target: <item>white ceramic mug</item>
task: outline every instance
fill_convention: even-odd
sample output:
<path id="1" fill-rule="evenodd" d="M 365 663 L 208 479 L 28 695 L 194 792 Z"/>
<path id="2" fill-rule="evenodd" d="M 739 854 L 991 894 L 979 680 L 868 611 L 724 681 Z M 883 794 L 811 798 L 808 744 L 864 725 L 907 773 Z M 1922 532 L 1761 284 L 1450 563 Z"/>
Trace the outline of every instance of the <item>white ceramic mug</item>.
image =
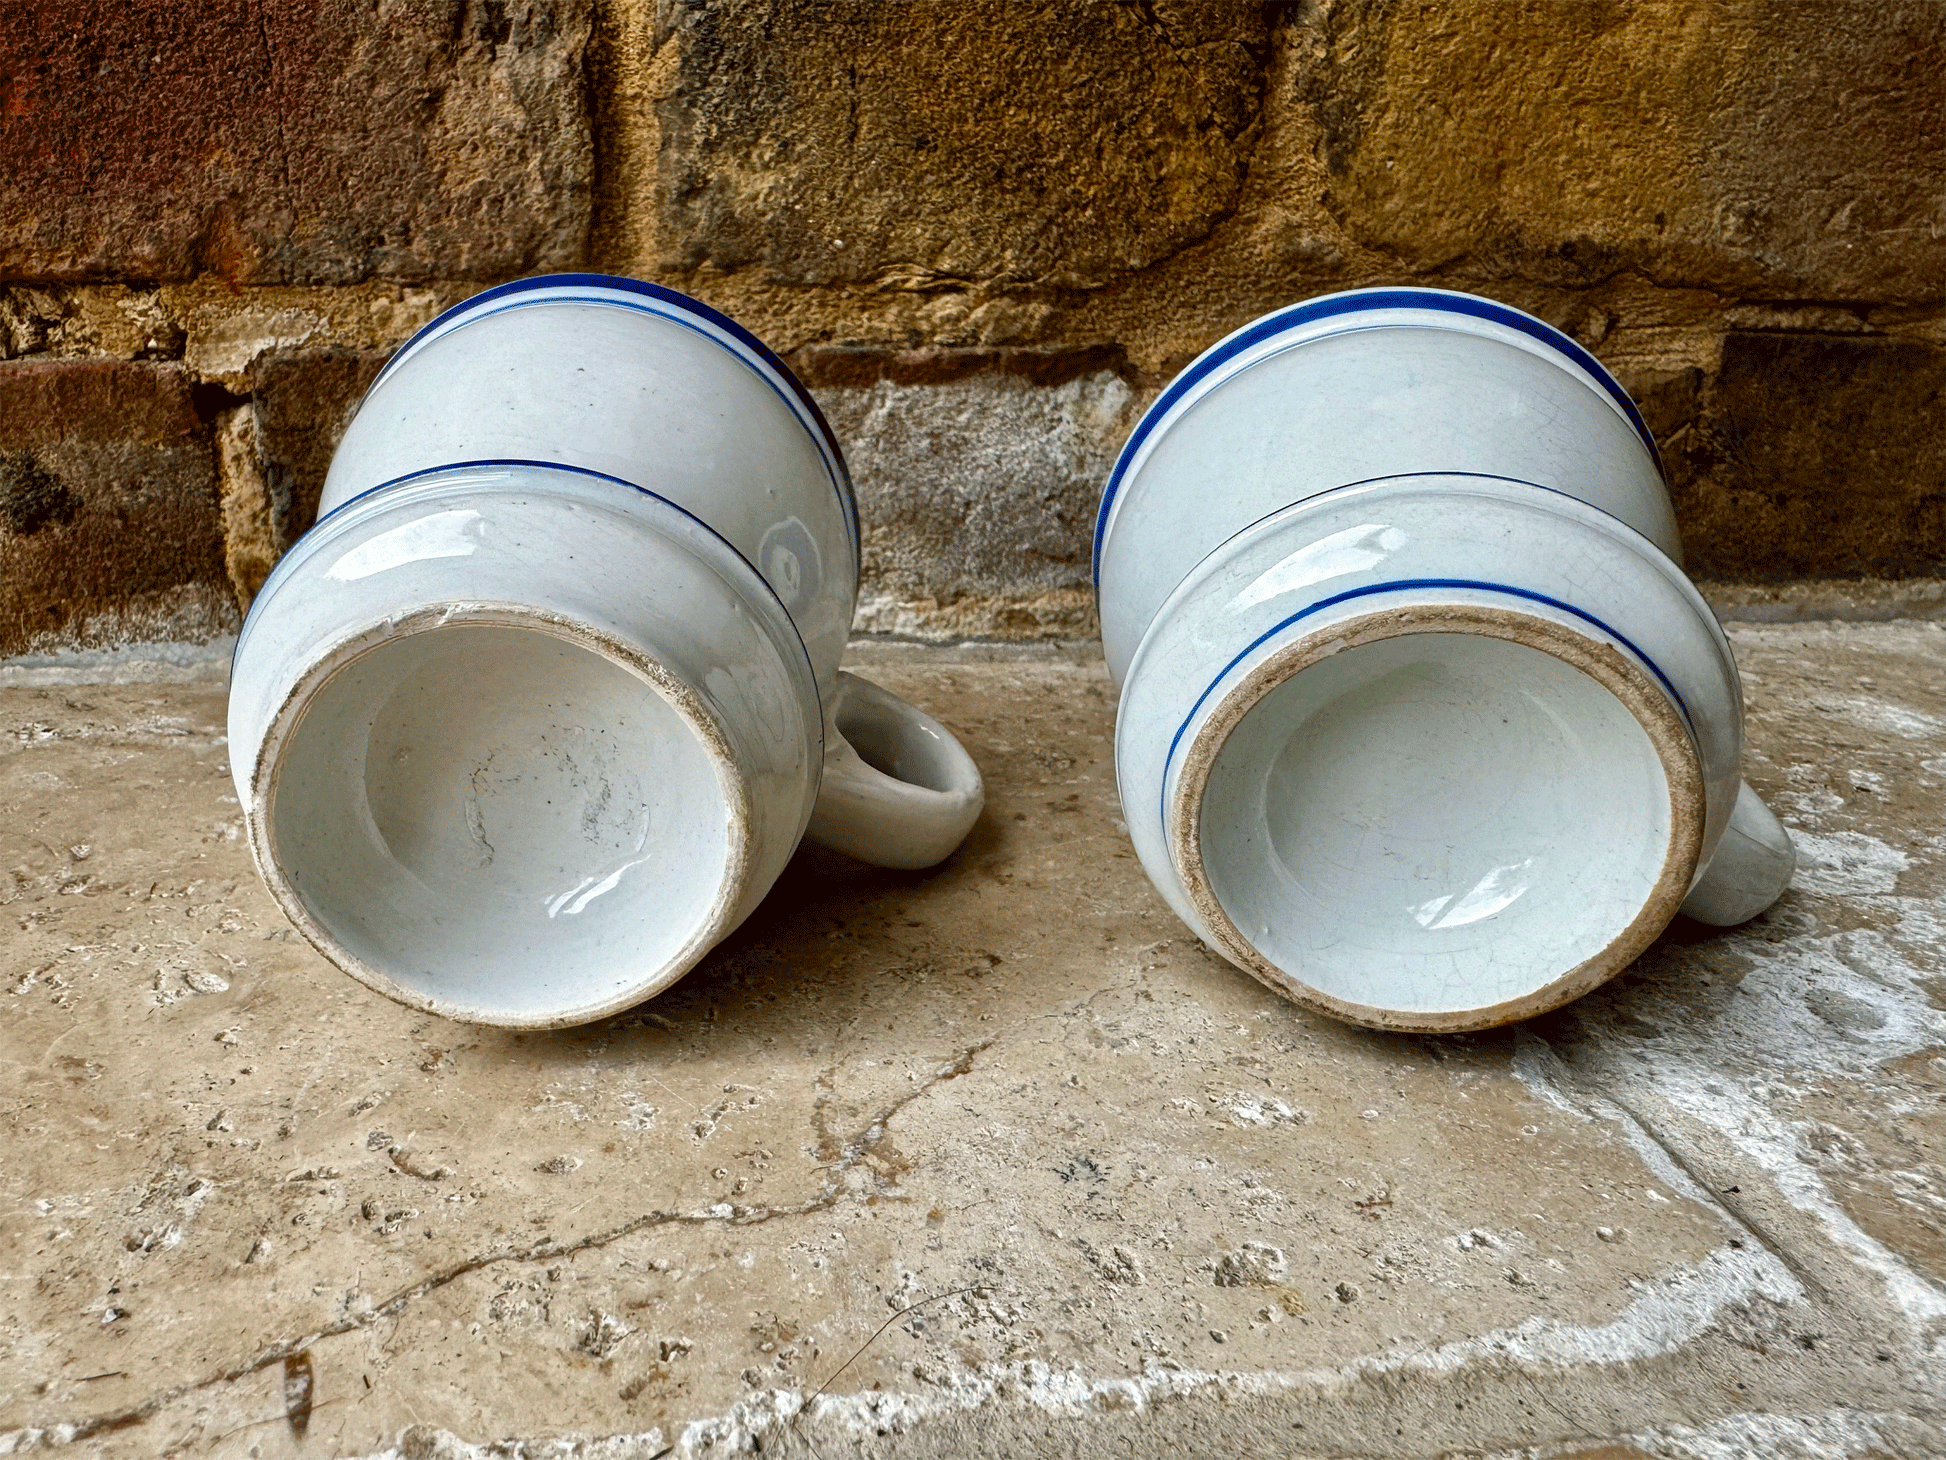
<path id="1" fill-rule="evenodd" d="M 1654 442 L 1629 396 L 1585 350 L 1541 321 L 1483 298 L 1424 289 L 1369 289 L 1315 299 L 1263 318 L 1209 349 L 1168 387 L 1132 432 L 1104 492 L 1094 550 L 1106 658 L 1121 690 L 1116 736 L 1118 778 L 1129 831 L 1148 874 L 1181 918 L 1232 961 L 1296 1001 L 1374 1028 L 1477 1029 L 1536 1014 L 1581 994 L 1627 966 L 1680 910 L 1717 925 L 1754 917 L 1787 886 L 1795 857 L 1782 827 L 1741 780 L 1742 696 L 1730 648 L 1713 614 L 1680 569 L 1676 530 Z"/>
<path id="2" fill-rule="evenodd" d="M 623 1008 L 671 984 L 755 908 L 804 836 L 886 867 L 922 868 L 950 854 L 980 814 L 980 772 L 951 735 L 919 710 L 839 670 L 858 587 L 856 508 L 838 446 L 812 400 L 773 353 L 716 311 L 659 286 L 600 275 L 559 275 L 491 289 L 437 318 L 398 351 L 367 394 L 333 458 L 316 525 L 280 562 L 253 603 L 235 651 L 229 723 L 233 770 L 255 859 L 274 896 L 305 935 L 338 965 L 389 997 L 454 1018 L 520 1027 L 572 1025 Z"/>

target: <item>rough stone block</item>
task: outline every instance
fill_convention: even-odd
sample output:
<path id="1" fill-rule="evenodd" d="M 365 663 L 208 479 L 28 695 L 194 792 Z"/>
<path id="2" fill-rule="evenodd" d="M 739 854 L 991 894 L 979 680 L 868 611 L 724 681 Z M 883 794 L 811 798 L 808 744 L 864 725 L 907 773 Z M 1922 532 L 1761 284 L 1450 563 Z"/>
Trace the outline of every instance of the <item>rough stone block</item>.
<path id="1" fill-rule="evenodd" d="M 168 0 L 77 0 L 76 4 L 11 6 L 0 37 L 0 279 L 184 279 L 208 271 L 240 282 L 349 282 L 367 278 L 495 277 L 579 262 L 590 218 L 592 151 L 582 73 L 590 0 L 324 0 L 213 0 L 191 5 Z"/>
<path id="2" fill-rule="evenodd" d="M 271 495 L 272 519 L 281 552 L 312 525 L 332 454 L 359 401 L 388 358 L 388 352 L 329 348 L 283 352 L 259 363 L 254 394 L 258 440 Z"/>
<path id="3" fill-rule="evenodd" d="M 312 525 L 333 452 L 357 404 L 387 358 L 385 352 L 328 348 L 275 352 L 253 363 L 251 399 L 224 416 L 216 435 L 223 509 L 225 553 L 230 579 L 240 605 L 246 609 L 279 557 Z"/>
<path id="4" fill-rule="evenodd" d="M 1732 5 L 1713 0 L 1545 0 L 1541 4 L 1453 6 L 1440 0 L 1306 6 L 1296 23 L 1301 54 L 1294 100 L 1309 113 L 1310 139 L 1325 170 L 1324 206 L 1354 241 L 1416 272 L 1452 266 L 1578 287 L 1634 270 L 1664 284 L 1695 284 L 1780 298 L 1939 301 L 1946 278 L 1946 8 L 1931 0 L 1833 0 L 1830 4 Z"/>
<path id="5" fill-rule="evenodd" d="M 1688 371 L 1649 393 L 1674 479 L 1676 506 L 1692 571 L 1725 576 L 1940 573 L 1946 570 L 1946 349 L 1920 341 L 1861 336 L 1737 331 L 1725 337 L 1720 370 L 1706 378 Z"/>
<path id="6" fill-rule="evenodd" d="M 1109 5 L 1076 0 L 857 3 L 751 0 L 669 7 L 664 39 L 681 50 L 674 80 L 658 105 L 662 140 L 657 224 L 670 267 L 760 265 L 769 278 L 799 284 L 870 281 L 949 287 L 984 278 L 1086 287 L 1148 265 L 1205 235 L 1235 208 L 1259 113 L 1268 34 L 1265 8 L 1195 0 Z"/>
<path id="7" fill-rule="evenodd" d="M 1089 550 L 1100 490 L 1143 401 L 1104 351 L 973 350 L 881 356 L 834 351 L 807 352 L 800 360 L 848 454 L 865 529 L 859 630 L 931 638 L 1084 636 L 1094 632 Z"/>
<path id="8" fill-rule="evenodd" d="M 0 655 L 65 643 L 203 637 L 235 627 L 228 605 L 210 431 L 187 375 L 177 366 L 129 362 L 27 362 L 0 364 Z"/>

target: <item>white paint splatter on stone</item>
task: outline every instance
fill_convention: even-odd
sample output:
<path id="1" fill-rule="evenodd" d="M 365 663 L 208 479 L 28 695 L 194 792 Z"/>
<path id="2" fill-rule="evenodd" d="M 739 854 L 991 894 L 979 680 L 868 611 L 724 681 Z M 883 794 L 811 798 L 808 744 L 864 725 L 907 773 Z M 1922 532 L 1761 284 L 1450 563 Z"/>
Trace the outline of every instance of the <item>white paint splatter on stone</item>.
<path id="1" fill-rule="evenodd" d="M 1858 896 L 1894 892 L 1899 875 L 1909 869 L 1910 861 L 1905 853 L 1872 836 L 1852 830 L 1826 834 L 1794 829 L 1791 836 L 1798 849 L 1798 866 L 1792 885 L 1799 890 L 1825 896 Z"/>

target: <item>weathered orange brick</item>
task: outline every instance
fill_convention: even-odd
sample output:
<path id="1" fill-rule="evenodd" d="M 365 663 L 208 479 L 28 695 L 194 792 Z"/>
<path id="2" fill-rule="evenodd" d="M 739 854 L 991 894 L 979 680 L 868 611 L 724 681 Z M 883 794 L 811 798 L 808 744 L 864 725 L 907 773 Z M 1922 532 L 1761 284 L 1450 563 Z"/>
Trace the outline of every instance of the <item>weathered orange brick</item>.
<path id="1" fill-rule="evenodd" d="M 495 277 L 578 263 L 587 238 L 592 154 L 582 69 L 590 0 L 471 4 L 463 0 L 410 0 L 378 7 L 349 0 L 129 0 L 11 6 L 0 36 L 0 280 L 180 280 L 209 272 L 242 282 L 350 282 L 368 278 Z"/>

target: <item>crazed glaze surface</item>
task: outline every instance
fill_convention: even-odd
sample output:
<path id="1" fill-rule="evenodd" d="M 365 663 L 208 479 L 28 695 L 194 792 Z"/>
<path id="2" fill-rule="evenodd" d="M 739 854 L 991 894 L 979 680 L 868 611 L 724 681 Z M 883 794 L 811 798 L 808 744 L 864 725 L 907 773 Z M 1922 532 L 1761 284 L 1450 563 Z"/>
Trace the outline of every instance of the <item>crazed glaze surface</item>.
<path id="1" fill-rule="evenodd" d="M 1635 528 L 1680 563 L 1680 544 L 1652 441 L 1625 394 L 1573 341 L 1516 310 L 1446 290 L 1359 290 L 1305 302 L 1259 320 L 1214 345 L 1170 386 L 1130 436 L 1104 492 L 1097 527 L 1095 557 L 1104 649 L 1118 683 L 1155 613 L 1192 567 L 1233 532 L 1293 502 L 1352 483 L 1417 472 L 1474 473 L 1523 481 L 1571 493 Z"/>
<path id="2" fill-rule="evenodd" d="M 1172 863 L 1218 949 L 1287 996 L 1354 1022 L 1401 1029 L 1448 1027 L 1457 1014 L 1472 1028 L 1526 1016 L 1597 985 L 1642 951 L 1678 908 L 1696 870 L 1703 829 L 1703 781 L 1693 739 L 1661 688 L 1620 652 L 1516 608 L 1395 603 L 1285 642 L 1230 692 L 1189 744 L 1169 817 Z"/>
<path id="3" fill-rule="evenodd" d="M 1687 895 L 1692 915 L 1725 923 L 1755 914 L 1789 881 L 1789 842 L 1741 787 L 1742 695 L 1727 640 L 1673 557 L 1674 531 L 1651 440 L 1620 388 L 1546 326 L 1486 302 L 1400 290 L 1316 300 L 1239 332 L 1189 368 L 1134 433 L 1104 496 L 1097 547 L 1104 648 L 1122 686 L 1116 768 L 1132 840 L 1152 880 L 1190 926 L 1241 965 L 1303 1001 L 1359 1022 L 1410 1028 L 1476 1027 L 1538 1012 L 1588 989 L 1640 952 Z"/>
<path id="4" fill-rule="evenodd" d="M 571 275 L 494 289 L 427 326 L 382 373 L 334 459 L 321 520 L 266 580 L 237 644 L 231 716 L 235 777 L 259 869 L 294 921 L 334 962 L 392 998 L 454 1017 L 519 1026 L 575 1024 L 666 988 L 751 911 L 806 834 L 882 866 L 926 867 L 949 855 L 980 813 L 979 770 L 935 720 L 837 670 L 857 590 L 857 525 L 841 457 L 814 405 L 769 352 L 721 316 L 652 285 Z M 857 750 L 844 737 L 852 706 L 866 735 Z"/>
<path id="5" fill-rule="evenodd" d="M 855 503 L 841 455 L 814 403 L 776 358 L 730 321 L 671 290 L 595 274 L 533 278 L 487 292 L 440 317 L 404 345 L 373 385 L 338 445 L 319 505 L 325 515 L 365 491 L 419 470 L 460 462 L 510 459 L 558 462 L 605 473 L 643 487 L 701 517 L 762 574 L 793 617 L 825 692 L 832 690 L 857 595 L 858 545 Z"/>

